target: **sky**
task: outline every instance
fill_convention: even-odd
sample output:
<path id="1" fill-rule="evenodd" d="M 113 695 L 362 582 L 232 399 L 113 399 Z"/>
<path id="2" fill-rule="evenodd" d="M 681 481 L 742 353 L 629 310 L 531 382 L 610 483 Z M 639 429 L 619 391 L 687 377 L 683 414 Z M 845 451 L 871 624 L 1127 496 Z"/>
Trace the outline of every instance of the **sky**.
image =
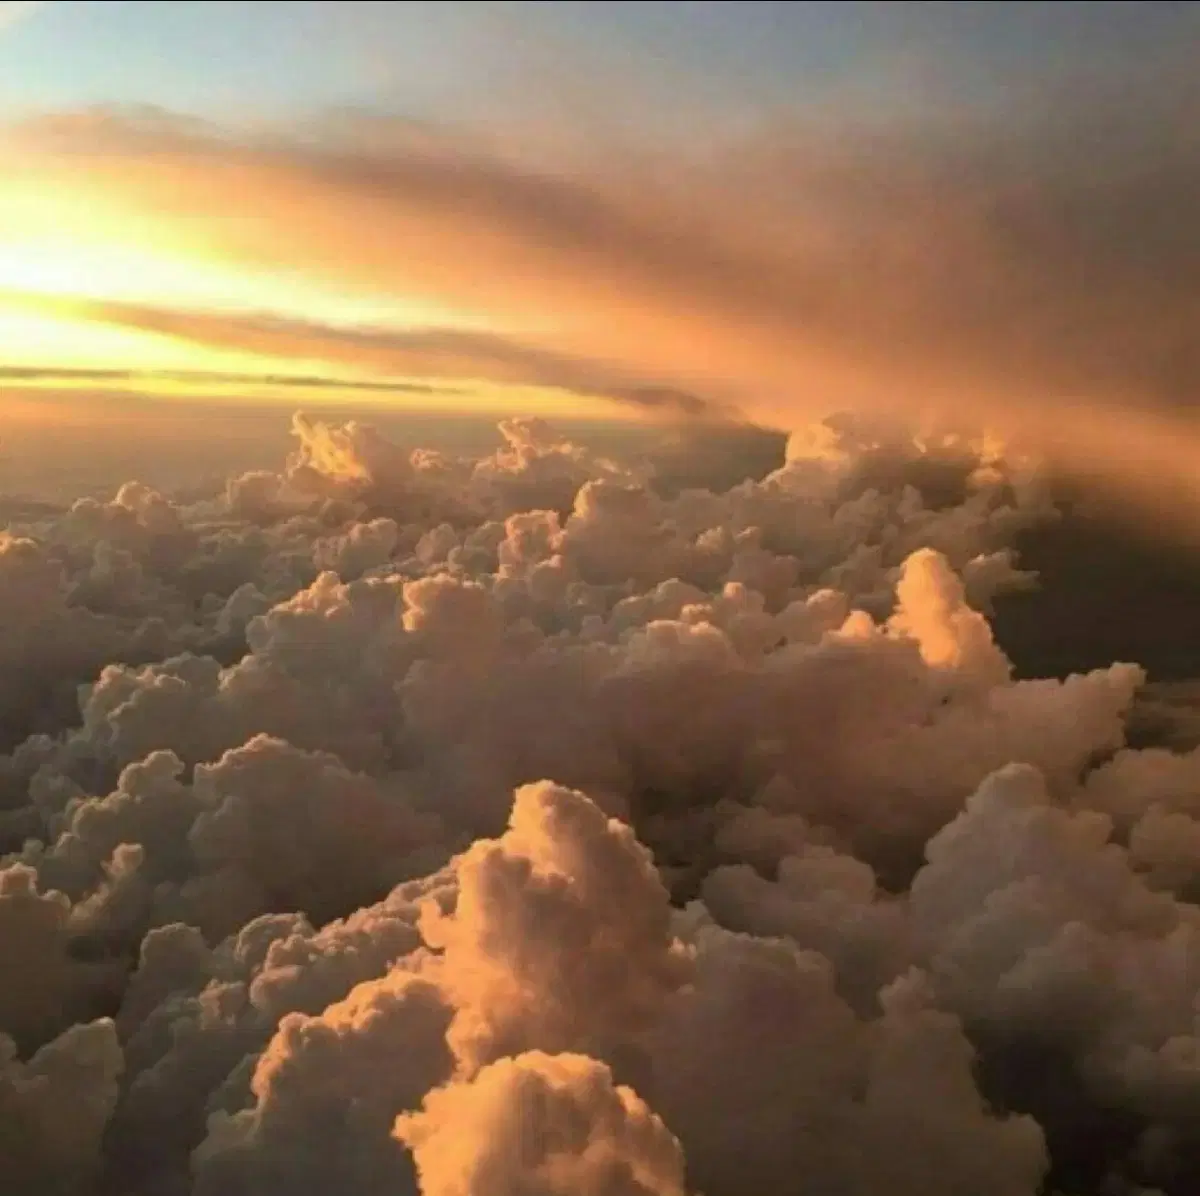
<path id="1" fill-rule="evenodd" d="M 288 377 L 327 381 L 328 400 L 645 418 L 743 418 L 784 427 L 842 405 L 997 422 L 1115 474 L 1181 474 L 1176 422 L 1196 397 L 1199 248 L 1193 213 L 1200 182 L 1195 61 L 1200 14 L 1196 3 L 486 3 L 54 1 L 4 4 L 0 30 L 0 344 L 7 392 L 126 389 L 169 396 L 291 400 Z"/>
<path id="2" fill-rule="evenodd" d="M 0 1192 L 25 1196 L 797 1196 L 1195 1196 L 1200 1190 L 1200 478 L 1200 5 L 1192 3 L 243 3 L 0 3 Z"/>

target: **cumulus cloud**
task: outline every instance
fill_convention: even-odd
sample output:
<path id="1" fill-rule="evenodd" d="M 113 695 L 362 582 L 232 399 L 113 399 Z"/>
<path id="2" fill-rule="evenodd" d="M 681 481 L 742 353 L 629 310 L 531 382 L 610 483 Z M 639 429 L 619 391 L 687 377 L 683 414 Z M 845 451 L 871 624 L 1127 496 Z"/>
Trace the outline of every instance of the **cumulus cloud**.
<path id="1" fill-rule="evenodd" d="M 736 1196 L 810 1191 L 1184 1196 L 1199 1180 L 1195 1067 L 1200 966 L 1200 768 L 1195 751 L 1130 747 L 1125 730 L 1146 672 L 1124 661 L 1068 677 L 1018 677 L 988 613 L 1034 583 L 1015 548 L 1020 532 L 1060 518 L 1037 462 L 988 436 L 833 418 L 793 438 L 783 459 L 753 471 L 766 452 L 748 432 L 700 485 L 673 458 L 600 454 L 535 420 L 504 421 L 494 451 L 474 457 L 403 448 L 370 426 L 299 416 L 281 467 L 238 476 L 198 498 L 132 484 L 61 509 L 18 506 L 0 545 L 6 743 L 0 761 L 0 1161 L 14 1191 L 99 1196 L 586 1192 L 601 1196 Z"/>
<path id="2" fill-rule="evenodd" d="M 422 1190 L 427 1196 L 463 1196 L 483 1189 L 501 1196 L 532 1191 L 552 1195 L 582 1192 L 586 1196 L 685 1196 L 683 1158 L 678 1144 L 663 1124 L 629 1088 L 614 1086 L 610 1070 L 594 1059 L 576 1055 L 550 1055 L 536 1051 L 497 1061 L 479 1073 L 472 1081 L 429 1093 L 421 1112 L 398 1118 L 395 1133 L 413 1149 Z"/>

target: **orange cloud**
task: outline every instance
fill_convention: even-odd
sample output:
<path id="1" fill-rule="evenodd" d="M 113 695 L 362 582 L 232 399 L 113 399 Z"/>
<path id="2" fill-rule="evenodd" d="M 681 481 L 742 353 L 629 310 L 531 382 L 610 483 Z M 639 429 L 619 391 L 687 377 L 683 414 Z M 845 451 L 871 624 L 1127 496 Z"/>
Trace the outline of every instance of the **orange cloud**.
<path id="1" fill-rule="evenodd" d="M 657 385 L 689 395 L 714 396 L 759 419 L 786 424 L 831 406 L 860 405 L 988 420 L 1089 467 L 1096 462 L 1144 490 L 1147 470 L 1181 473 L 1178 444 L 1192 435 L 1183 413 L 1200 388 L 1200 243 L 1195 236 L 1194 197 L 1200 193 L 1200 147 L 1192 133 L 1200 86 L 1185 64 L 1161 59 L 1126 77 L 1096 81 L 1066 97 L 1029 96 L 1019 111 L 910 125 L 777 129 L 751 143 L 637 156 L 523 154 L 507 142 L 385 121 L 343 122 L 308 136 L 236 135 L 156 112 L 98 112 L 34 122 L 8 132 L 8 145 L 28 167 L 158 214 L 227 259 L 367 290 L 425 297 L 487 315 L 506 343 L 396 341 L 253 319 L 219 327 L 205 315 L 138 312 L 134 324 L 174 322 L 174 333 L 277 351 L 317 337 L 334 360 L 442 371 L 452 356 L 503 379 L 548 369 L 569 387 L 591 385 L 599 362 L 608 384 Z"/>
<path id="2" fill-rule="evenodd" d="M 84 324 L 100 324 L 168 337 L 221 352 L 233 352 L 248 358 L 317 361 L 346 368 L 351 376 L 321 378 L 322 385 L 389 390 L 388 378 L 407 377 L 452 380 L 475 380 L 506 385 L 547 388 L 607 399 L 651 412 L 699 417 L 725 416 L 725 410 L 714 400 L 702 398 L 666 381 L 631 375 L 605 362 L 585 359 L 494 333 L 448 328 L 397 329 L 332 325 L 278 315 L 164 308 L 115 300 L 95 300 L 0 291 L 0 305 Z"/>

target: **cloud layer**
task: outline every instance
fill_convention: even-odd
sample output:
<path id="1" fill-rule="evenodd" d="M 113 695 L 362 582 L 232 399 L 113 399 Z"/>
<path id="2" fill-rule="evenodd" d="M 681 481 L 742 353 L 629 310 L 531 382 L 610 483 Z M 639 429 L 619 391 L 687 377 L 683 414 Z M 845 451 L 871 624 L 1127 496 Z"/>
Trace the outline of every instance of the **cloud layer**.
<path id="1" fill-rule="evenodd" d="M 1151 474 L 1189 483 L 1179 443 L 1194 438 L 1186 414 L 1200 384 L 1196 355 L 1200 263 L 1191 215 L 1200 175 L 1195 129 L 1194 11 L 1185 6 L 1138 50 L 1092 75 L 1030 72 L 1021 90 L 997 106 L 926 102 L 906 116 L 796 109 L 743 135 L 621 148 L 620 138 L 534 138 L 519 128 L 464 129 L 350 114 L 304 131 L 221 129 L 155 110 L 104 110 L 44 117 L 7 129 L 6 145 L 25 171 L 148 212 L 222 260 L 452 303 L 481 317 L 489 333 L 444 329 L 391 333 L 262 316 L 99 304 L 86 315 L 217 345 L 283 356 L 309 351 L 335 363 L 547 385 L 695 412 L 712 403 L 793 427 L 803 413 L 847 402 L 1006 421 L 1078 465 L 1090 464 L 1152 491 Z M 600 74 L 593 89 L 637 95 L 643 80 Z"/>
<path id="2" fill-rule="evenodd" d="M 367 425 L 295 418 L 295 449 L 281 469 L 237 476 L 209 497 L 171 498 L 139 484 L 12 522 L 1 541 L 0 781 L 0 1167 L 11 1190 L 85 1196 L 544 1193 L 613 1196 L 740 1196 L 742 1192 L 1184 1194 L 1200 1179 L 1194 1122 L 1200 817 L 1197 753 L 1125 747 L 1126 720 L 1145 673 L 1131 662 L 1063 678 L 1017 680 L 987 621 L 993 598 L 1033 584 L 1011 551 L 1017 533 L 1059 518 L 1037 467 L 988 438 L 903 434 L 839 418 L 792 437 L 784 465 L 740 482 L 675 481 L 644 459 L 608 460 L 531 419 L 503 422 L 496 451 L 475 459 L 401 448 Z"/>

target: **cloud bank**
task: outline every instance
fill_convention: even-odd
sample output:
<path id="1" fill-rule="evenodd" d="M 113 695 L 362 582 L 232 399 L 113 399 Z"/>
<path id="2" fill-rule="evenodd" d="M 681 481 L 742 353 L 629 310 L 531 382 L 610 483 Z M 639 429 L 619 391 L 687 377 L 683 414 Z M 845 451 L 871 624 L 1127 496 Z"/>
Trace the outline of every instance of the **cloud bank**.
<path id="1" fill-rule="evenodd" d="M 240 475 L 209 496 L 171 497 L 131 481 L 112 496 L 16 517 L 0 540 L 0 749 L 0 1172 L 10 1190 L 85 1196 L 544 1193 L 616 1196 L 741 1196 L 743 1192 L 1181 1194 L 1199 1180 L 1195 1009 L 1200 987 L 1200 756 L 1125 746 L 1126 719 L 1146 674 L 1133 662 L 1062 678 L 1017 680 L 988 623 L 994 598 L 1034 584 L 1011 549 L 1018 532 L 1059 518 L 1037 465 L 987 437 L 899 432 L 834 418 L 792 437 L 784 464 L 736 483 L 673 480 L 644 459 L 609 460 L 530 419 L 502 422 L 497 450 L 474 459 L 400 447 L 369 426 L 296 417 L 294 450 L 280 469 Z"/>
<path id="2" fill-rule="evenodd" d="M 1191 212 L 1200 189 L 1194 7 L 1175 6 L 1134 53 L 1091 74 L 1030 72 L 1019 92 L 998 105 L 953 103 L 935 90 L 913 113 L 797 108 L 748 132 L 623 146 L 620 137 L 525 136 L 523 129 L 440 127 L 352 113 L 305 130 L 219 128 L 156 110 L 100 110 L 39 118 L 7 129 L 4 142 L 25 170 L 159 217 L 221 260 L 434 300 L 477 314 L 490 332 L 353 330 L 264 317 L 112 306 L 92 308 L 94 317 L 268 355 L 315 351 L 333 362 L 549 385 L 697 413 L 714 404 L 788 429 L 839 405 L 997 423 L 1079 468 L 1106 475 L 1149 503 L 1171 485 L 1194 501 L 1192 401 L 1196 396 L 1200 258 Z M 643 82 L 599 67 L 593 90 L 636 97 Z"/>

